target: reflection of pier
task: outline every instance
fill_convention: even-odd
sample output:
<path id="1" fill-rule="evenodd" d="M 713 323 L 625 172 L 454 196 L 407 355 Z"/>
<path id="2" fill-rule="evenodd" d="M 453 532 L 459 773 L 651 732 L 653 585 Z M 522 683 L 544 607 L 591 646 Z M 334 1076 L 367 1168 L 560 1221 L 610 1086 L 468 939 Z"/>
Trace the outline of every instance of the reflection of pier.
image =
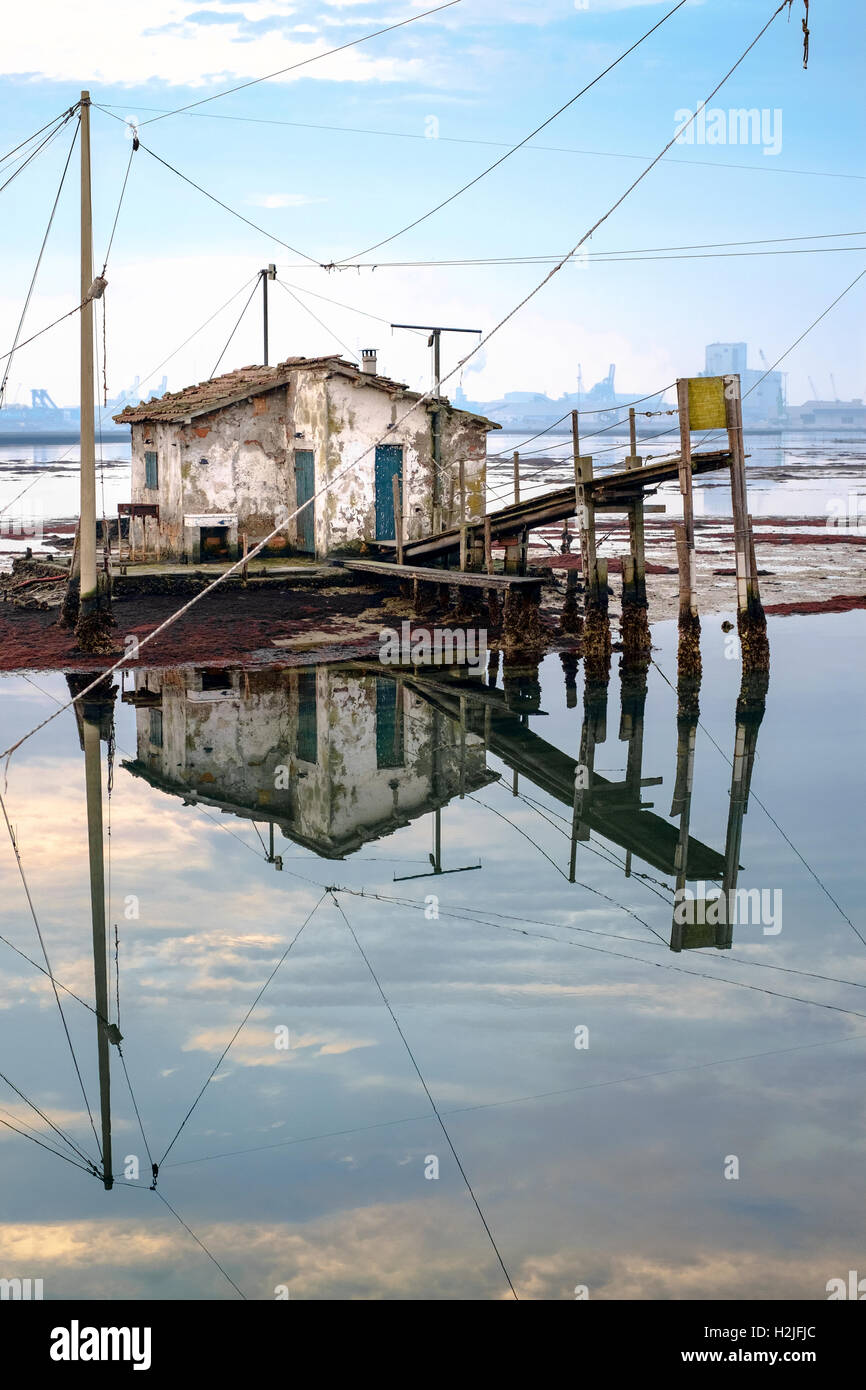
<path id="1" fill-rule="evenodd" d="M 593 770 L 595 747 L 606 740 L 605 712 L 597 707 L 585 713 L 580 759 L 575 759 L 530 730 L 518 715 L 509 710 L 502 691 L 481 687 L 476 696 L 485 700 L 488 749 L 514 772 L 569 808 L 573 815 L 573 846 L 594 831 L 663 873 L 675 874 L 678 833 L 676 827 L 652 811 L 651 804 L 641 800 L 641 788 L 661 784 L 662 778 L 641 776 L 643 713 L 628 716 L 621 727 L 621 736 L 629 742 L 629 757 L 625 780 L 614 783 Z M 415 675 L 406 682 L 451 719 L 458 719 L 460 699 L 471 702 L 476 693 L 473 682 L 426 676 Z M 724 857 L 699 841 L 690 838 L 688 852 L 695 874 L 710 879 L 720 879 L 724 869 Z"/>

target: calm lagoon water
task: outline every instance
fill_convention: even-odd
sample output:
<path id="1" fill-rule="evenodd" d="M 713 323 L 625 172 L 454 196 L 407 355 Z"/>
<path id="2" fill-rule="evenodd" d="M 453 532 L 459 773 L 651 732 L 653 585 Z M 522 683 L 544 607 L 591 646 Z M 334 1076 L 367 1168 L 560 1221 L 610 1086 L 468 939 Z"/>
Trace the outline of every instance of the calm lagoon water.
<path id="1" fill-rule="evenodd" d="M 590 1298 L 815 1298 L 864 1260 L 863 1064 L 866 1057 L 866 957 L 862 863 L 863 613 L 770 621 L 773 664 L 739 853 L 739 887 L 781 890 L 780 931 L 736 924 L 731 949 L 670 950 L 677 816 L 670 816 L 676 769 L 675 627 L 658 624 L 644 710 L 621 723 L 619 672 L 613 671 L 605 710 L 584 708 L 582 670 L 569 694 L 558 656 L 544 660 L 538 687 L 510 679 L 460 703 L 460 691 L 349 668 L 263 672 L 174 670 L 127 674 L 117 698 L 112 793 L 101 743 L 107 836 L 110 999 L 148 1147 L 160 1164 L 159 1197 L 149 1190 L 149 1159 L 115 1047 L 110 1048 L 114 1188 L 0 1127 L 0 1275 L 44 1279 L 45 1298 L 273 1299 L 280 1285 L 295 1299 L 500 1299 L 511 1292 L 431 1102 L 435 1103 L 519 1297 L 563 1300 L 586 1284 Z M 89 1003 L 93 981 L 83 757 L 75 715 L 67 710 L 13 755 L 4 796 L 55 975 Z M 0 941 L 0 1070 L 91 1158 L 96 1147 L 48 980 Z M 727 659 L 719 619 L 705 620 L 688 862 L 713 878 L 725 851 L 740 665 Z M 52 672 L 0 678 L 4 747 L 69 696 L 64 677 Z M 27 955 L 42 959 L 6 831 L 0 851 L 0 933 Z M 97 1131 L 100 1127 L 95 1015 L 66 994 L 61 996 Z M 0 1081 L 0 1116 L 71 1152 L 8 1085 Z M 596 735 L 592 788 L 575 814 L 572 787 L 586 729 Z M 221 1271 L 173 1215 L 195 1232 Z M 575 823 L 575 882 L 568 882 Z"/>

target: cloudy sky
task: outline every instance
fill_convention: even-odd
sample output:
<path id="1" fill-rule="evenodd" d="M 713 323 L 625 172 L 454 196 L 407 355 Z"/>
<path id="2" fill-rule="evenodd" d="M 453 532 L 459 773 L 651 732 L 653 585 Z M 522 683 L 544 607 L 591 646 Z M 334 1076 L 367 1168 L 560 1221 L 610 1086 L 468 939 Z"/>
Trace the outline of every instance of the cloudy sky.
<path id="1" fill-rule="evenodd" d="M 122 118 L 136 118 L 146 147 L 264 230 L 249 228 L 141 150 L 135 155 L 108 268 L 108 391 L 118 394 L 138 375 L 150 386 L 166 372 L 174 389 L 210 375 L 246 301 L 255 271 L 273 259 L 284 287 L 272 286 L 271 357 L 377 346 L 381 368 L 416 385 L 428 383 L 425 339 L 390 329 L 392 320 L 491 328 L 543 278 L 546 265 L 410 265 L 404 263 L 554 255 L 575 244 L 673 135 L 678 113 L 704 99 L 768 19 L 772 0 L 692 0 L 539 136 L 464 195 L 368 256 L 356 254 L 392 235 L 459 189 L 564 104 L 673 6 L 641 0 L 466 0 L 391 33 L 147 126 L 154 117 L 332 49 L 425 9 L 427 0 L 296 0 L 154 0 L 145 7 L 88 0 L 73 8 L 53 0 L 38 0 L 9 14 L 0 58 L 5 152 L 74 101 L 84 86 L 105 110 L 93 111 L 95 261 L 102 264 L 131 146 Z M 827 240 L 774 243 L 774 249 L 837 246 L 863 246 L 860 99 L 856 32 L 864 17 L 856 0 L 813 12 L 809 69 L 803 72 L 798 1 L 778 19 L 710 107 L 765 111 L 765 128 L 754 143 L 709 143 L 732 124 L 707 122 L 706 140 L 676 147 L 591 239 L 592 254 L 820 235 Z M 616 361 L 619 388 L 648 391 L 702 366 L 707 341 L 746 339 L 754 366 L 774 361 L 866 265 L 858 251 L 711 258 L 662 250 L 648 264 L 585 261 L 562 270 L 463 372 L 466 394 L 485 399 L 514 388 L 560 393 L 597 380 Z M 11 342 L 71 138 L 71 125 L 6 189 L 0 307 L 3 347 Z M 840 396 L 866 396 L 866 372 L 860 334 L 864 280 L 787 361 L 790 400 L 831 393 L 830 371 Z M 77 301 L 77 170 L 74 158 L 27 318 L 33 332 Z M 75 319 L 18 354 L 9 377 L 10 398 L 29 399 L 29 388 L 44 385 L 61 404 L 78 393 Z M 254 302 L 224 356 L 220 370 L 261 360 L 260 313 Z M 446 372 L 474 340 L 452 337 L 443 344 Z M 368 265 L 328 272 L 320 266 L 352 256 Z M 216 317 L 179 352 L 174 351 L 218 309 Z"/>

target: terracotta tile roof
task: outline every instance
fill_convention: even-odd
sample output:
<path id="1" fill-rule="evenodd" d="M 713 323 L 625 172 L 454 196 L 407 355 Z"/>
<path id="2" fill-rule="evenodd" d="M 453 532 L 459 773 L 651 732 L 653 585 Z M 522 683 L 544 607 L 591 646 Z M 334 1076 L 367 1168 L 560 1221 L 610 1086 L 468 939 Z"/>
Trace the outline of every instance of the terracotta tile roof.
<path id="1" fill-rule="evenodd" d="M 380 375 L 364 374 L 352 363 L 338 355 L 312 358 L 293 357 L 273 366 L 248 366 L 155 399 L 128 406 L 112 418 L 120 424 L 146 420 L 183 419 L 192 414 L 197 415 L 284 385 L 299 368 L 329 366 L 352 377 L 363 376 L 366 383 L 388 391 L 406 391 L 405 385 Z"/>
<path id="2" fill-rule="evenodd" d="M 140 421 L 181 420 L 207 413 L 286 385 L 298 369 L 329 367 L 334 372 L 392 394 L 398 391 L 408 399 L 419 399 L 421 393 L 410 390 L 405 384 L 381 375 L 363 372 L 356 364 L 337 355 L 310 358 L 291 357 L 273 366 L 248 366 L 155 399 L 128 406 L 112 419 L 122 424 Z M 501 427 L 481 416 L 473 416 L 493 428 Z M 450 407 L 455 413 L 468 415 L 472 413 Z"/>

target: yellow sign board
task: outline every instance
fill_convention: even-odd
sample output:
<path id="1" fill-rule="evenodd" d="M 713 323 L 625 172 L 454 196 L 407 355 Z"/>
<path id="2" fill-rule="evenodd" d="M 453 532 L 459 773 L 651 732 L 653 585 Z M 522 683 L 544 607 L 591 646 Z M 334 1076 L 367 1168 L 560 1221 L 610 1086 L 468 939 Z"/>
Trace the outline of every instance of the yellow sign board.
<path id="1" fill-rule="evenodd" d="M 701 377 L 688 379 L 689 427 L 691 431 L 716 429 L 726 427 L 725 390 L 725 379 L 721 377 Z"/>

